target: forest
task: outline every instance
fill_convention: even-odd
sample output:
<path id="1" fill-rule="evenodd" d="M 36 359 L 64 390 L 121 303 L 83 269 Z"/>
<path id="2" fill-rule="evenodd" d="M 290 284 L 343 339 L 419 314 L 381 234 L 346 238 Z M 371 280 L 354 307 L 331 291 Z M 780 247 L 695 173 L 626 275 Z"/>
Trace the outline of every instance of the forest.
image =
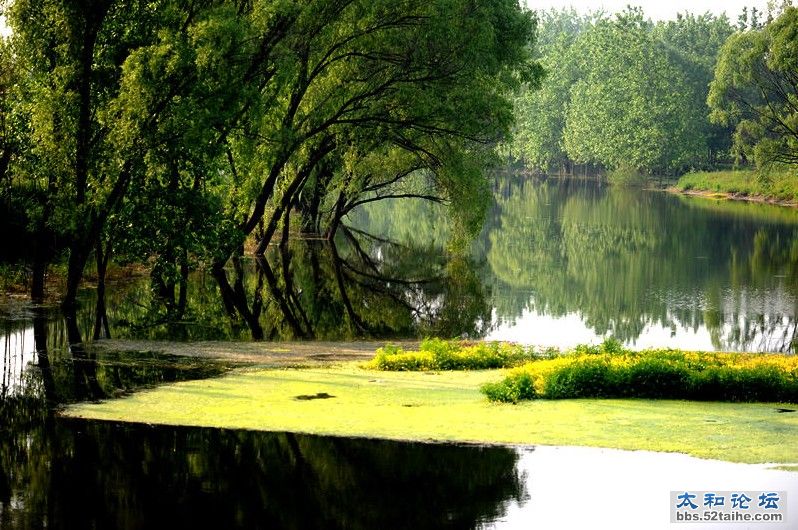
<path id="1" fill-rule="evenodd" d="M 617 184 L 657 175 L 677 176 L 689 171 L 755 167 L 764 181 L 772 168 L 793 176 L 798 157 L 798 10 L 784 1 L 765 12 L 745 10 L 734 24 L 726 16 L 683 14 L 672 20 L 653 23 L 639 7 L 613 14 L 529 10 L 510 0 L 479 2 L 456 0 L 355 1 L 175 0 L 144 1 L 94 0 L 90 2 L 17 0 L 3 7 L 10 31 L 0 47 L 0 217 L 7 243 L 0 251 L 1 262 L 24 266 L 24 279 L 32 301 L 45 300 L 48 272 L 59 266 L 64 279 L 62 307 L 73 308 L 88 269 L 97 278 L 99 322 L 104 319 L 105 274 L 110 262 L 146 264 L 154 294 L 177 321 L 186 311 L 188 273 L 200 268 L 213 274 L 227 312 L 247 320 L 252 309 L 224 266 L 246 253 L 262 256 L 272 241 L 285 245 L 291 233 L 331 240 L 345 218 L 361 206 L 380 201 L 414 198 L 444 204 L 453 222 L 447 249 L 462 249 L 480 232 L 491 202 L 492 171 L 508 160 L 543 173 L 600 172 Z"/>
<path id="2" fill-rule="evenodd" d="M 575 163 L 605 170 L 618 180 L 655 173 L 677 176 L 689 170 L 708 170 L 751 165 L 762 168 L 787 164 L 795 166 L 798 146 L 796 104 L 798 80 L 795 46 L 798 11 L 784 2 L 763 13 L 754 8 L 741 12 L 735 24 L 725 15 L 683 13 L 674 20 L 652 22 L 639 7 L 611 15 L 601 12 L 586 15 L 570 10 L 540 12 L 535 53 L 547 73 L 539 90 L 525 89 L 516 98 L 516 136 L 506 147 L 506 155 L 542 172 L 572 173 Z"/>

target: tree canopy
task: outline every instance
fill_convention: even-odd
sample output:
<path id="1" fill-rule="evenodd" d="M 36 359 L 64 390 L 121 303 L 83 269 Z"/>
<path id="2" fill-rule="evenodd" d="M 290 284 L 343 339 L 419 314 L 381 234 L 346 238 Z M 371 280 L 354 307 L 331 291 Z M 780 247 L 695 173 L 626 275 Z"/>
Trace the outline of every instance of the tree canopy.
<path id="1" fill-rule="evenodd" d="M 733 141 L 737 156 L 753 160 L 762 167 L 775 163 L 798 164 L 798 8 L 788 6 L 780 16 L 767 25 L 736 33 L 723 45 L 708 96 L 708 102 L 712 110 L 711 118 L 714 122 L 734 127 Z"/>
<path id="2" fill-rule="evenodd" d="M 628 9 L 613 16 L 601 12 L 583 17 L 569 10 L 543 12 L 540 21 L 539 39 L 540 61 L 548 70 L 540 90 L 523 92 L 516 100 L 517 131 L 509 150 L 513 156 L 536 168 L 546 171 L 575 163 L 586 163 L 612 170 L 622 168 L 645 172 L 673 172 L 687 168 L 708 165 L 725 156 L 728 149 L 728 129 L 708 123 L 706 98 L 718 50 L 734 29 L 725 17 L 681 15 L 674 21 L 652 23 L 638 7 Z"/>
<path id="3" fill-rule="evenodd" d="M 487 207 L 486 181 L 482 171 L 494 158 L 494 147 L 507 136 L 514 117 L 510 96 L 520 85 L 536 86 L 542 71 L 532 57 L 535 18 L 514 0 L 401 0 L 281 0 L 142 1 L 134 0 L 17 0 L 7 10 L 12 32 L 3 54 L 21 72 L 12 85 L 18 96 L 6 115 L 21 119 L 15 141 L 26 148 L 6 151 L 16 189 L 33 189 L 27 211 L 40 271 L 55 254 L 52 231 L 66 251 L 69 262 L 65 305 L 73 304 L 88 258 L 116 251 L 135 259 L 154 258 L 153 281 L 165 297 L 181 298 L 174 293 L 191 264 L 202 260 L 219 270 L 255 233 L 260 254 L 280 226 L 288 228 L 291 211 L 308 218 L 302 225 L 332 234 L 345 213 L 361 202 L 416 195 L 450 203 L 464 232 L 476 232 Z"/>

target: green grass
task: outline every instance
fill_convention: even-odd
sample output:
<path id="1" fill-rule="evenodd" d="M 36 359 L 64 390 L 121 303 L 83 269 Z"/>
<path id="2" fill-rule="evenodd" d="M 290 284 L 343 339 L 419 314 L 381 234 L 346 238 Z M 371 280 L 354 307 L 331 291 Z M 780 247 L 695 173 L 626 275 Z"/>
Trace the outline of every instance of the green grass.
<path id="1" fill-rule="evenodd" d="M 69 407 L 64 413 L 69 416 L 118 421 L 201 426 L 398 439 L 520 444 L 573 445 L 687 453 L 696 456 L 737 462 L 795 464 L 798 460 L 798 445 L 794 444 L 798 425 L 798 413 L 777 414 L 778 404 L 738 404 L 707 402 L 630 400 L 538 400 L 515 405 L 488 402 L 478 388 L 500 376 L 496 371 L 426 372 L 377 372 L 350 365 L 326 369 L 282 370 L 270 369 L 238 371 L 218 379 L 171 384 L 120 399 L 97 404 L 82 404 Z M 315 396 L 321 392 L 335 397 L 327 399 L 295 399 L 299 396 Z"/>
<path id="2" fill-rule="evenodd" d="M 511 343 L 451 341 L 438 339 L 425 339 L 421 344 L 418 351 L 408 351 L 390 344 L 378 349 L 373 360 L 366 367 L 378 370 L 391 371 L 467 370 L 478 370 L 513 367 L 535 359 L 549 357 L 559 352 L 546 350 L 538 352 L 536 348 Z"/>
<path id="3" fill-rule="evenodd" d="M 798 172 L 794 169 L 782 169 L 770 171 L 765 178 L 755 170 L 746 170 L 695 172 L 689 173 L 681 177 L 675 187 L 682 191 L 703 191 L 727 194 L 736 194 L 754 197 L 760 197 L 785 201 L 798 201 Z"/>

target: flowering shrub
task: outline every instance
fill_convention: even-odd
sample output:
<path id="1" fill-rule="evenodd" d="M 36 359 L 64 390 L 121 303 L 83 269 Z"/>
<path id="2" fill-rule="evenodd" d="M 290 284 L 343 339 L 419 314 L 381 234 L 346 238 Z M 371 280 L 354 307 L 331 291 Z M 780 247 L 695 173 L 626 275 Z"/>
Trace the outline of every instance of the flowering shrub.
<path id="1" fill-rule="evenodd" d="M 618 398 L 681 399 L 748 402 L 757 401 L 798 403 L 798 355 L 691 352 L 669 349 L 634 351 L 614 348 L 608 352 L 599 348 L 596 352 L 577 348 L 574 353 L 553 359 L 531 362 L 512 370 L 503 381 L 484 385 L 481 390 L 490 400 L 511 402 L 539 398 L 553 399 L 597 397 L 602 398 Z"/>
<path id="2" fill-rule="evenodd" d="M 535 359 L 550 357 L 559 353 L 553 350 L 538 351 L 534 348 L 510 343 L 449 341 L 438 339 L 426 339 L 421 344 L 419 351 L 406 351 L 401 348 L 391 345 L 378 349 L 374 358 L 367 366 L 373 369 L 388 371 L 470 370 L 503 368 L 516 366 Z"/>

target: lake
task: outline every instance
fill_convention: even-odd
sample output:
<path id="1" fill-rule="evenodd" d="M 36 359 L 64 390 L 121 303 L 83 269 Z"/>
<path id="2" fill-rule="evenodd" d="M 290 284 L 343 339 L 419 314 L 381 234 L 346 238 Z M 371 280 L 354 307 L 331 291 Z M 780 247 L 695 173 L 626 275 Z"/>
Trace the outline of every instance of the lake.
<path id="1" fill-rule="evenodd" d="M 564 348 L 613 336 L 634 348 L 670 346 L 705 350 L 792 351 L 798 299 L 798 211 L 774 206 L 695 199 L 660 192 L 608 187 L 593 181 L 499 178 L 484 229 L 465 251 L 446 251 L 451 229 L 444 209 L 413 201 L 374 204 L 351 215 L 333 243 L 297 237 L 284 248 L 272 247 L 265 259 L 243 259 L 231 264 L 223 280 L 198 272 L 191 275 L 184 307 L 169 308 L 153 292 L 146 276 L 120 277 L 109 285 L 107 314 L 113 338 L 244 341 L 254 338 L 289 340 L 401 339 L 435 335 L 506 340 Z M 106 351 L 68 344 L 66 327 L 58 310 L 16 302 L 2 309 L 0 376 L 0 528 L 145 528 L 172 527 L 255 528 L 519 528 L 585 527 L 600 521 L 616 528 L 668 528 L 668 495 L 671 490 L 778 489 L 791 492 L 788 513 L 798 513 L 798 474 L 756 466 L 699 460 L 685 456 L 579 448 L 526 448 L 408 443 L 237 431 L 89 422 L 59 418 L 58 407 L 71 402 L 112 398 L 156 384 L 222 375 L 237 366 L 155 354 Z M 76 328 L 84 339 L 92 336 L 96 293 L 83 290 Z"/>
<path id="2" fill-rule="evenodd" d="M 286 248 L 271 247 L 265 260 L 243 259 L 231 265 L 225 279 L 227 296 L 221 298 L 218 283 L 210 274 L 192 274 L 184 309 L 169 311 L 152 291 L 147 278 L 126 278 L 109 287 L 108 316 L 114 338 L 248 340 L 252 338 L 346 340 L 358 337 L 385 339 L 435 335 L 506 340 L 563 348 L 612 336 L 635 348 L 657 347 L 764 352 L 790 351 L 798 312 L 798 210 L 770 205 L 691 198 L 656 191 L 611 187 L 592 181 L 500 178 L 485 226 L 470 248 L 458 253 L 446 252 L 450 231 L 445 209 L 419 201 L 387 201 L 356 211 L 339 233 L 334 245 L 319 240 L 295 238 Z M 83 336 L 92 336 L 93 291 L 87 288 L 79 321 Z M 15 319 L 31 323 L 30 312 L 22 309 Z"/>

